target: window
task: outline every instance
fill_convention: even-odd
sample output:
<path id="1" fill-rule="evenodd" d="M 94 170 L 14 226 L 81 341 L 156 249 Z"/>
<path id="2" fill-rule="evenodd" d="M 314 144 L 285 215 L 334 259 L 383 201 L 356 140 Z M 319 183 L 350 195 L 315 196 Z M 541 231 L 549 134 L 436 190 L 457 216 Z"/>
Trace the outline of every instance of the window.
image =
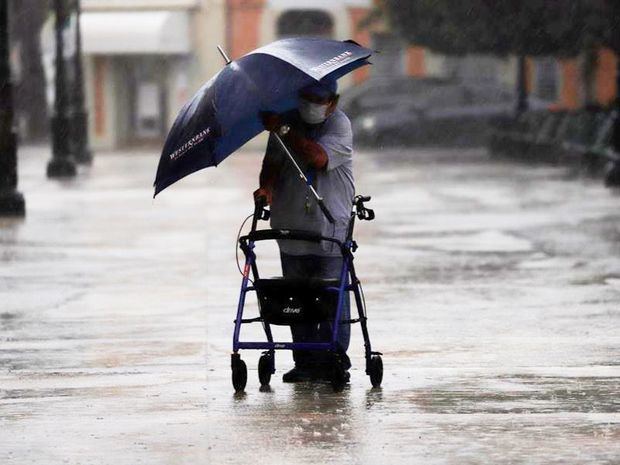
<path id="1" fill-rule="evenodd" d="M 277 21 L 277 33 L 280 38 L 292 36 L 314 36 L 330 38 L 333 32 L 333 21 L 331 17 L 327 12 L 320 10 L 291 10 L 282 14 Z"/>
<path id="2" fill-rule="evenodd" d="M 552 101 L 557 100 L 559 91 L 559 74 L 556 59 L 549 57 L 535 59 L 535 87 L 534 85 L 535 95 L 544 100 Z"/>
<path id="3" fill-rule="evenodd" d="M 405 51 L 402 40 L 397 35 L 386 33 L 376 33 L 372 35 L 372 48 L 379 52 L 374 54 L 371 60 L 373 64 L 371 71 L 373 77 L 386 76 L 393 77 L 405 75 L 405 67 L 404 63 Z"/>

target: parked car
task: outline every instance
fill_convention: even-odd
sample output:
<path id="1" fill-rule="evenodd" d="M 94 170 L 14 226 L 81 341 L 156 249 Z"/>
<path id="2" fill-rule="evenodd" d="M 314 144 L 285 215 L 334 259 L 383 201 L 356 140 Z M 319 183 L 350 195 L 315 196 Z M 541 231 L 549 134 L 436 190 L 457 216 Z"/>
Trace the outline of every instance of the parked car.
<path id="1" fill-rule="evenodd" d="M 340 106 L 350 118 L 354 119 L 370 111 L 379 111 L 383 109 L 388 109 L 403 101 L 403 97 L 407 100 L 412 100 L 434 88 L 453 82 L 447 79 L 437 78 L 419 78 L 402 76 L 390 78 L 373 78 L 349 89 L 343 93 L 340 99 Z"/>
<path id="2" fill-rule="evenodd" d="M 342 99 L 342 107 L 351 119 L 357 143 L 364 145 L 442 145 L 473 146 L 484 145 L 487 141 L 490 126 L 494 123 L 514 114 L 515 100 L 513 93 L 502 88 L 493 86 L 461 83 L 450 80 L 430 78 L 397 78 L 393 79 L 371 80 L 347 92 Z M 534 108 L 547 108 L 550 103 L 531 98 L 530 105 Z"/>

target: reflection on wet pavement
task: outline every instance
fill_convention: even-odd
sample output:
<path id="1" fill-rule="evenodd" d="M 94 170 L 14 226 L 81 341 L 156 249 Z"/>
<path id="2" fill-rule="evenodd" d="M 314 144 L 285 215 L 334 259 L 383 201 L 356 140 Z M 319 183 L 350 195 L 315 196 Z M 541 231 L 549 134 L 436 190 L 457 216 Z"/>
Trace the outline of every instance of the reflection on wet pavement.
<path id="1" fill-rule="evenodd" d="M 364 370 L 361 336 L 353 331 L 351 385 L 336 395 L 327 384 L 282 384 L 281 375 L 292 364 L 290 354 L 276 354 L 277 371 L 269 389 L 259 389 L 256 352 L 243 352 L 250 374 L 245 394 L 234 395 L 230 381 L 231 331 L 240 280 L 234 261 L 234 241 L 240 221 L 249 213 L 261 157 L 253 153 L 237 154 L 215 170 L 195 174 L 152 201 L 150 188 L 157 155 L 144 153 L 98 155 L 94 166 L 75 181 L 58 184 L 45 180 L 41 149 L 26 148 L 21 153 L 20 188 L 27 198 L 28 215 L 24 221 L 0 220 L 0 464 L 197 464 L 303 464 L 456 463 L 564 464 L 620 462 L 620 218 L 618 198 L 594 181 L 569 179 L 561 169 L 494 163 L 479 151 L 424 150 L 359 154 L 356 162 L 357 192 L 372 195 L 377 221 L 358 225 L 357 266 L 368 304 L 373 347 L 384 353 L 385 375 L 382 389 L 372 389 Z M 244 329 L 242 337 L 262 339 L 259 327 Z M 261 259 L 275 270 L 278 261 L 267 252 Z M 276 328 L 276 336 L 287 337 L 286 328 Z"/>

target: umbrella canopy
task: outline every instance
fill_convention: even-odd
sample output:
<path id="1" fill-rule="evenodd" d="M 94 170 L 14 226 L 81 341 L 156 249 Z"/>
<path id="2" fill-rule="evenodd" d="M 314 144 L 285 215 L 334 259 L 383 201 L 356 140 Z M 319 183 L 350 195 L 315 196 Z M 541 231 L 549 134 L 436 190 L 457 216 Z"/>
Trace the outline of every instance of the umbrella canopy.
<path id="1" fill-rule="evenodd" d="M 367 63 L 372 51 L 352 41 L 339 41 L 315 38 L 291 38 L 277 41 L 256 50 L 228 64 L 201 88 L 191 100 L 182 108 L 169 133 L 161 155 L 154 185 L 154 196 L 178 180 L 200 169 L 216 165 L 263 130 L 259 113 L 266 111 L 281 113 L 296 108 L 299 89 L 323 79 L 336 79 Z"/>

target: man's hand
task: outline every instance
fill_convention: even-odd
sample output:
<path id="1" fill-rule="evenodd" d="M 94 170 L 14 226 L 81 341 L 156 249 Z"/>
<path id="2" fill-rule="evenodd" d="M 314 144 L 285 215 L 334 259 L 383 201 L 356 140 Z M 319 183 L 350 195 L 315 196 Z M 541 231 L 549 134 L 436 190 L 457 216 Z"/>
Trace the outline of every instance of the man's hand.
<path id="1" fill-rule="evenodd" d="M 301 135 L 295 128 L 291 128 L 284 126 L 287 132 L 278 134 L 282 137 L 286 137 L 287 145 L 290 144 L 294 151 L 298 154 L 311 166 L 320 170 L 325 169 L 328 163 L 328 156 L 324 149 L 317 143 Z M 277 113 L 271 112 L 260 112 L 260 118 L 265 129 L 271 132 L 279 131 L 283 126 L 283 122 L 281 118 Z"/>
<path id="2" fill-rule="evenodd" d="M 258 203 L 259 199 L 262 198 L 264 199 L 267 205 L 271 205 L 272 199 L 272 191 L 263 187 L 258 188 L 253 194 L 255 203 Z"/>
<path id="3" fill-rule="evenodd" d="M 272 132 L 277 131 L 282 126 L 282 122 L 280 117 L 277 113 L 269 112 L 261 112 L 260 115 L 261 121 L 264 127 L 267 131 Z"/>

